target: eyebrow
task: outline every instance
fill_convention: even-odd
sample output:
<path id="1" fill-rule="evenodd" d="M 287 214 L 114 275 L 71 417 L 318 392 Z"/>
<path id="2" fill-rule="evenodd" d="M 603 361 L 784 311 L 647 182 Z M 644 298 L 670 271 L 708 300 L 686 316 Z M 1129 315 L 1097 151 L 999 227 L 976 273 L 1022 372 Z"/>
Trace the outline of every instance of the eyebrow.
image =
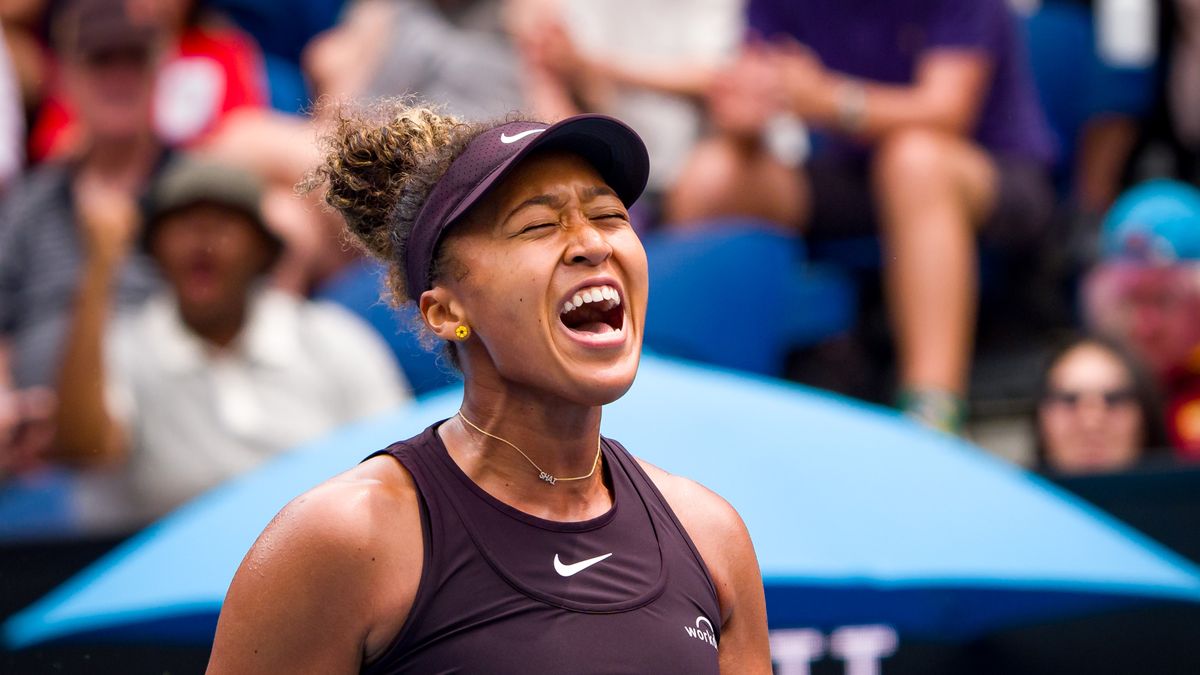
<path id="1" fill-rule="evenodd" d="M 609 196 L 619 198 L 613 189 L 606 185 L 597 185 L 585 189 L 583 195 L 585 200 L 590 200 L 600 196 Z"/>
<path id="2" fill-rule="evenodd" d="M 531 206 L 546 206 L 559 209 L 566 201 L 564 197 L 550 194 L 540 194 L 527 199 L 512 209 L 504 219 L 505 222 L 521 210 Z M 607 196 L 618 197 L 614 190 L 606 185 L 597 185 L 585 188 L 582 195 L 585 202 L 600 196 Z"/>
<path id="3" fill-rule="evenodd" d="M 510 211 L 504 219 L 505 222 L 518 212 L 530 206 L 548 206 L 553 208 L 561 206 L 565 201 L 564 197 L 547 194 L 542 194 L 530 198 L 524 201 Z"/>

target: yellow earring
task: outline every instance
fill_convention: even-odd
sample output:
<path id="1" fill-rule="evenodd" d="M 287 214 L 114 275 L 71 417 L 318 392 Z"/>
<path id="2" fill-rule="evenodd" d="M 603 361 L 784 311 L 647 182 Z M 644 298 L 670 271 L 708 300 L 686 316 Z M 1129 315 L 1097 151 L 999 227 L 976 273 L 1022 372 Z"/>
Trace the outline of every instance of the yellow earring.
<path id="1" fill-rule="evenodd" d="M 469 337 L 471 333 L 471 329 L 467 325 L 463 324 L 458 326 L 455 330 L 455 335 L 460 341 L 465 340 Z"/>

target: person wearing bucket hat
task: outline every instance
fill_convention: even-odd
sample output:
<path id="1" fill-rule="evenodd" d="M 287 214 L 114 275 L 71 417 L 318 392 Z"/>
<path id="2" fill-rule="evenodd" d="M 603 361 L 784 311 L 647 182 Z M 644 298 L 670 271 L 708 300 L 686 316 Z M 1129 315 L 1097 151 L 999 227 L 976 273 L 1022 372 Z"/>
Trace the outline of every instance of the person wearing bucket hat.
<path id="1" fill-rule="evenodd" d="M 1117 200 L 1104 219 L 1101 230 L 1101 260 L 1085 277 L 1082 288 L 1088 323 L 1097 331 L 1126 342 L 1156 376 L 1167 402 L 1167 425 L 1172 445 L 1187 459 L 1200 459 L 1200 191 L 1188 184 L 1167 180 L 1152 180 L 1131 189 Z"/>
<path id="2" fill-rule="evenodd" d="M 361 113 L 339 112 L 326 161 L 313 177 L 365 247 L 389 264 L 395 300 L 416 303 L 428 333 L 445 344 L 465 379 L 460 412 L 372 456 L 286 506 L 247 555 L 225 599 L 209 666 L 209 673 L 284 671 L 393 673 L 458 672 L 521 673 L 771 673 L 763 587 L 748 532 L 731 506 L 699 485 L 640 462 L 600 431 L 602 406 L 626 393 L 638 368 L 648 290 L 646 255 L 628 220 L 628 208 L 645 187 L 648 164 L 645 147 L 630 128 L 613 118 L 582 114 L 550 125 L 521 119 L 475 125 L 401 102 L 385 101 Z"/>
<path id="3" fill-rule="evenodd" d="M 58 385 L 58 459 L 86 466 L 122 465 L 129 483 L 128 519 L 141 523 L 278 453 L 354 419 L 393 408 L 407 398 L 406 385 L 383 341 L 356 317 L 335 306 L 310 302 L 270 287 L 265 279 L 282 246 L 264 223 L 259 208 L 261 188 L 254 176 L 236 168 L 180 155 L 165 168 L 145 205 L 141 240 L 159 266 L 168 288 L 132 315 L 119 317 L 108 327 L 105 318 L 114 272 L 137 238 L 137 212 L 130 208 L 121 226 L 89 229 L 85 268 Z"/>

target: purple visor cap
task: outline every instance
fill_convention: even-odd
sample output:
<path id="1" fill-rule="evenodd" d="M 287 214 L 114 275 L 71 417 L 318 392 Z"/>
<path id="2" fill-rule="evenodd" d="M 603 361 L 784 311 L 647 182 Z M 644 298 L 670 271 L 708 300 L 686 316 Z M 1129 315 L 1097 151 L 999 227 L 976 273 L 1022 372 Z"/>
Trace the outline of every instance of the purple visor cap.
<path id="1" fill-rule="evenodd" d="M 406 281 L 410 297 L 414 299 L 430 288 L 429 275 L 437 245 L 446 229 L 478 202 L 522 160 L 537 150 L 558 150 L 578 155 L 591 164 L 627 207 L 639 197 L 646 186 L 649 170 L 649 160 L 644 143 L 633 129 L 616 119 L 604 115 L 587 114 L 570 117 L 552 125 L 535 122 L 512 122 L 495 127 L 477 136 L 453 162 L 445 174 L 435 185 L 417 218 L 409 238 L 405 262 Z"/>

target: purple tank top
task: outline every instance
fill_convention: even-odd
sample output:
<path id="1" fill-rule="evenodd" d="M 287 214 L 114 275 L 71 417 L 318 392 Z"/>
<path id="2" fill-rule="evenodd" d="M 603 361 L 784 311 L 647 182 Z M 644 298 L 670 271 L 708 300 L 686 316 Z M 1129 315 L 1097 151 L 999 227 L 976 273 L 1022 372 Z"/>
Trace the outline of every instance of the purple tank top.
<path id="1" fill-rule="evenodd" d="M 714 585 L 699 554 L 657 488 L 629 453 L 616 442 L 604 438 L 603 455 L 613 489 L 614 505 L 606 514 L 579 523 L 549 521 L 523 513 L 490 496 L 460 471 L 436 432 L 439 422 L 419 435 L 374 454 L 391 454 L 411 473 L 419 491 L 425 555 L 419 587 L 405 624 L 383 655 L 361 671 L 372 675 L 486 673 L 498 675 L 539 673 L 606 674 L 683 673 L 718 674 L 719 608 Z"/>

